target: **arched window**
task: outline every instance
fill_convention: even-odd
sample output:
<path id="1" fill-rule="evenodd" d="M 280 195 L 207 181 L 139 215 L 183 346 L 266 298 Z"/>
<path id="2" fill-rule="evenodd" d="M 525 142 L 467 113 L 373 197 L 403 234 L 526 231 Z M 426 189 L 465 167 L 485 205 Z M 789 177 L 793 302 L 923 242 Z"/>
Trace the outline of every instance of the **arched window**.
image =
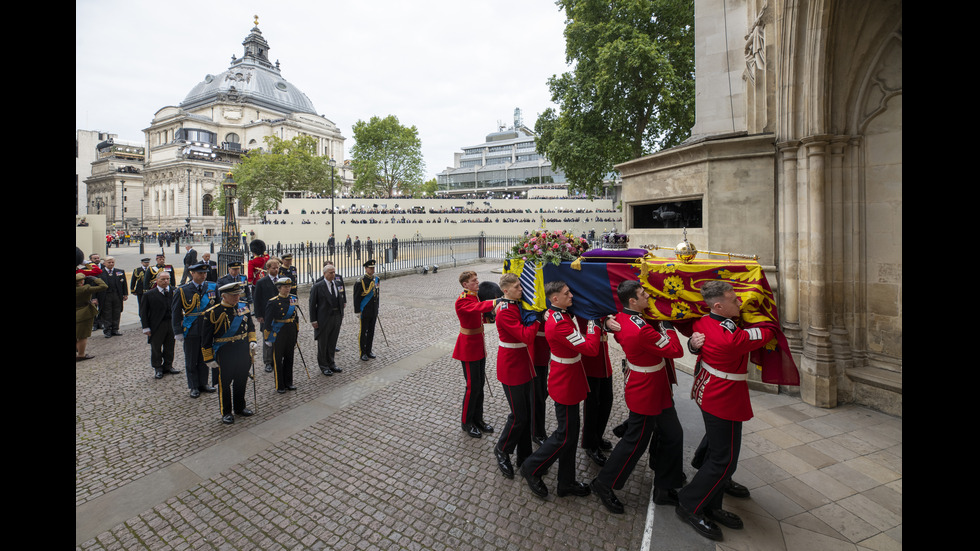
<path id="1" fill-rule="evenodd" d="M 202 201 L 202 211 L 203 215 L 208 216 L 214 215 L 214 209 L 213 198 L 211 194 L 204 194 Z"/>

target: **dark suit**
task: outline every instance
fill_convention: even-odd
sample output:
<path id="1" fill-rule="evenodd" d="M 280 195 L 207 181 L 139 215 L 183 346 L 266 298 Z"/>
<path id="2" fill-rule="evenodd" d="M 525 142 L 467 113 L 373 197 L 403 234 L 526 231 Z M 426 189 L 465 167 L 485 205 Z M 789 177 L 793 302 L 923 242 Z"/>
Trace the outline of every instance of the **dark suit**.
<path id="1" fill-rule="evenodd" d="M 118 333 L 124 297 L 128 296 L 129 292 L 124 270 L 113 268 L 112 270 L 106 269 L 98 276 L 109 286 L 106 291 L 97 295 L 102 317 L 104 334 Z"/>
<path id="2" fill-rule="evenodd" d="M 180 283 L 182 285 L 188 280 L 190 276 L 189 267 L 197 263 L 197 251 L 193 248 L 189 249 L 183 259 L 184 270 L 182 276 Z"/>
<path id="3" fill-rule="evenodd" d="M 173 286 L 166 292 L 161 292 L 158 286 L 146 291 L 140 305 L 140 315 L 142 327 L 151 331 L 147 341 L 151 347 L 151 366 L 155 369 L 161 369 L 166 373 L 173 367 L 174 348 L 175 344 L 172 322 L 172 298 L 174 293 Z"/>
<path id="4" fill-rule="evenodd" d="M 217 273 L 217 265 L 216 261 L 212 260 L 205 261 L 201 260 L 208 265 L 208 271 L 206 281 L 213 282 L 217 282 L 218 278 Z"/>
<path id="5" fill-rule="evenodd" d="M 310 321 L 317 323 L 318 327 L 314 331 L 314 337 L 318 344 L 318 363 L 321 370 L 335 367 L 335 352 L 343 317 L 343 313 L 346 303 L 346 294 L 342 276 L 337 274 L 335 278 L 336 291 L 337 295 L 333 295 L 327 281 L 321 278 L 311 287 L 309 302 Z"/>

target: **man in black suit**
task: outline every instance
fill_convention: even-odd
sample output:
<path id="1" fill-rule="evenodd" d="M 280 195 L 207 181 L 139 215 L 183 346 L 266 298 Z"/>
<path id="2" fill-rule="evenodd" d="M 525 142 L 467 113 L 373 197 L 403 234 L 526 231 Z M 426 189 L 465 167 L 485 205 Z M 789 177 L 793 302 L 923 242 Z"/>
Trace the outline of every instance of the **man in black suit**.
<path id="1" fill-rule="evenodd" d="M 342 276 L 338 275 L 332 262 L 325 262 L 323 269 L 323 278 L 318 280 L 311 288 L 309 302 L 310 321 L 314 329 L 314 337 L 318 344 L 318 363 L 321 371 L 325 376 L 330 376 L 335 372 L 339 373 L 343 370 L 336 366 L 335 359 L 336 346 L 338 339 L 346 303 L 346 295 Z"/>
<path id="2" fill-rule="evenodd" d="M 217 263 L 211 259 L 211 254 L 208 252 L 206 252 L 201 254 L 201 262 L 207 266 L 208 270 L 205 280 L 209 282 L 217 282 L 218 278 L 217 273 Z"/>
<path id="3" fill-rule="evenodd" d="M 254 297 L 254 313 L 255 319 L 259 321 L 263 332 L 268 329 L 272 320 L 265 320 L 265 311 L 269 301 L 274 298 L 278 293 L 275 283 L 279 276 L 279 271 L 280 263 L 277 258 L 273 257 L 266 262 L 265 267 L 267 275 L 258 279 L 254 286 L 253 299 Z M 272 357 L 272 351 L 270 346 L 263 346 L 263 359 L 265 363 L 265 371 L 270 373 L 273 372 Z"/>
<path id="4" fill-rule="evenodd" d="M 115 258 L 110 256 L 104 260 L 104 268 L 99 277 L 106 282 L 108 289 L 103 293 L 99 294 L 104 334 L 105 338 L 122 335 L 119 331 L 121 314 L 123 307 L 123 302 L 128 299 L 128 287 L 124 270 L 115 267 Z"/>
<path id="5" fill-rule="evenodd" d="M 333 233 L 331 233 L 329 237 L 327 242 L 329 251 L 329 255 L 332 257 L 335 253 L 335 238 Z"/>
<path id="6" fill-rule="evenodd" d="M 355 236 L 354 245 L 355 260 L 360 261 L 361 257 L 361 244 L 359 236 Z"/>
<path id="7" fill-rule="evenodd" d="M 161 379 L 165 373 L 177 374 L 181 372 L 173 367 L 173 362 L 175 342 L 172 324 L 172 314 L 171 307 L 173 300 L 173 290 L 170 285 L 170 273 L 166 271 L 160 271 L 155 278 L 155 287 L 146 291 L 140 305 L 140 315 L 143 332 L 146 336 L 151 347 L 151 365 L 155 372 L 155 379 Z"/>
<path id="8" fill-rule="evenodd" d="M 197 252 L 192 245 L 186 245 L 185 247 L 186 253 L 183 259 L 184 270 L 181 278 L 180 285 L 182 285 L 190 278 L 190 267 L 197 264 Z"/>

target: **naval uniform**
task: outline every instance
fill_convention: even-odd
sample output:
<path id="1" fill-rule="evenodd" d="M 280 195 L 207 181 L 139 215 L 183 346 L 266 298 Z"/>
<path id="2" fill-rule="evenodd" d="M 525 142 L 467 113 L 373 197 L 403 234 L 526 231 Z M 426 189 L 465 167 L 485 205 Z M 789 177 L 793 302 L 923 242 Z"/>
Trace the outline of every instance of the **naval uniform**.
<path id="1" fill-rule="evenodd" d="M 559 488 L 575 483 L 575 446 L 580 427 L 579 404 L 586 398 L 588 391 L 587 377 L 581 359 L 583 355 L 593 356 L 599 353 L 599 334 L 595 327 L 590 325 L 584 334 L 579 329 L 574 315 L 567 311 L 550 307 L 546 315 L 545 332 L 551 351 L 548 385 L 549 393 L 555 403 L 557 430 L 523 463 L 522 470 L 526 475 L 539 477 L 557 461 Z"/>
<path id="2" fill-rule="evenodd" d="M 771 329 L 761 328 L 741 329 L 734 320 L 712 313 L 695 322 L 693 330 L 705 334 L 705 340 L 698 358 L 699 368 L 692 387 L 692 396 L 701 408 L 708 447 L 707 456 L 703 464 L 689 484 L 678 492 L 681 507 L 690 514 L 697 515 L 722 508 L 724 491 L 737 467 L 741 443 L 742 423 L 753 417 L 748 390 L 747 369 L 749 352 L 761 348 L 775 336 Z"/>
<path id="3" fill-rule="evenodd" d="M 540 323 L 535 320 L 529 327 L 522 324 L 519 301 L 501 299 L 495 313 L 495 322 L 499 338 L 497 358 L 497 379 L 502 384 L 505 395 L 511 410 L 503 427 L 497 445 L 498 450 L 508 455 L 517 450 L 517 464 L 520 465 L 531 453 L 531 398 L 533 390 L 534 369 L 532 365 L 532 349 Z"/>
<path id="4" fill-rule="evenodd" d="M 353 292 L 354 312 L 360 314 L 359 348 L 361 356 L 373 354 L 373 343 L 376 323 L 379 310 L 379 277 L 365 274 L 353 285 Z"/>
<path id="5" fill-rule="evenodd" d="M 625 434 L 617 444 L 597 478 L 604 486 L 617 490 L 621 489 L 649 445 L 649 461 L 655 472 L 654 487 L 666 490 L 679 488 L 683 480 L 682 460 L 683 444 L 683 433 L 673 402 L 671 385 L 677 383 L 672 358 L 683 357 L 683 349 L 676 333 L 672 328 L 666 330 L 642 318 L 640 313 L 628 309 L 616 315 L 616 320 L 622 328 L 614 336 L 624 350 L 628 368 L 625 387 L 625 400 L 630 413 Z M 659 435 L 655 449 L 651 438 L 655 429 Z"/>
<path id="6" fill-rule="evenodd" d="M 496 304 L 494 300 L 481 301 L 475 293 L 464 289 L 455 301 L 455 309 L 460 325 L 460 331 L 457 337 L 452 357 L 461 361 L 466 383 L 466 387 L 462 407 L 461 423 L 464 430 L 472 426 L 484 426 L 484 406 L 485 358 L 483 314 L 491 312 Z"/>
<path id="7" fill-rule="evenodd" d="M 219 399 L 222 416 L 242 412 L 246 406 L 245 398 L 251 362 L 250 344 L 256 342 L 255 331 L 250 311 L 243 301 L 230 306 L 220 302 L 203 313 L 202 319 L 202 354 L 205 362 L 217 361 L 219 376 Z"/>
<path id="8" fill-rule="evenodd" d="M 293 375 L 294 353 L 297 342 L 299 321 L 297 307 L 297 298 L 294 294 L 284 297 L 278 295 L 268 301 L 265 310 L 267 328 L 263 335 L 265 343 L 271 343 L 276 390 L 285 390 L 293 386 Z"/>
<path id="9" fill-rule="evenodd" d="M 296 266 L 284 267 L 286 266 L 280 266 L 279 277 L 289 277 L 291 281 L 290 294 L 298 296 L 298 271 Z"/>
<path id="10" fill-rule="evenodd" d="M 208 370 L 202 355 L 201 315 L 218 300 L 215 283 L 205 281 L 200 286 L 192 281 L 178 288 L 172 303 L 172 323 L 174 334 L 183 334 L 183 345 L 187 383 L 190 390 L 200 389 L 208 386 Z"/>

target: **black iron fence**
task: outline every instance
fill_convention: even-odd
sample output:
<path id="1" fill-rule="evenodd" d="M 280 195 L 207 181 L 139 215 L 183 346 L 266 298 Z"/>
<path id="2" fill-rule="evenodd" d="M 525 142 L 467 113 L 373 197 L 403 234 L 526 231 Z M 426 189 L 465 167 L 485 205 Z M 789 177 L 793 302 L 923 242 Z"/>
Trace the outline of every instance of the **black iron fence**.
<path id="1" fill-rule="evenodd" d="M 328 260 L 334 262 L 337 272 L 348 278 L 355 277 L 363 273 L 363 263 L 370 259 L 376 260 L 376 270 L 379 275 L 391 272 L 432 270 L 437 265 L 439 269 L 454 268 L 458 263 L 481 259 L 498 259 L 503 261 L 507 253 L 518 240 L 518 236 L 473 236 L 434 239 L 418 238 L 393 241 L 389 240 L 373 241 L 370 245 L 362 240 L 358 249 L 353 243 L 348 248 L 343 240 L 331 247 L 325 242 L 317 243 L 308 242 L 295 244 L 267 243 L 267 252 L 272 256 L 280 257 L 287 253 L 292 253 L 300 284 L 311 283 L 322 276 L 322 265 Z"/>

